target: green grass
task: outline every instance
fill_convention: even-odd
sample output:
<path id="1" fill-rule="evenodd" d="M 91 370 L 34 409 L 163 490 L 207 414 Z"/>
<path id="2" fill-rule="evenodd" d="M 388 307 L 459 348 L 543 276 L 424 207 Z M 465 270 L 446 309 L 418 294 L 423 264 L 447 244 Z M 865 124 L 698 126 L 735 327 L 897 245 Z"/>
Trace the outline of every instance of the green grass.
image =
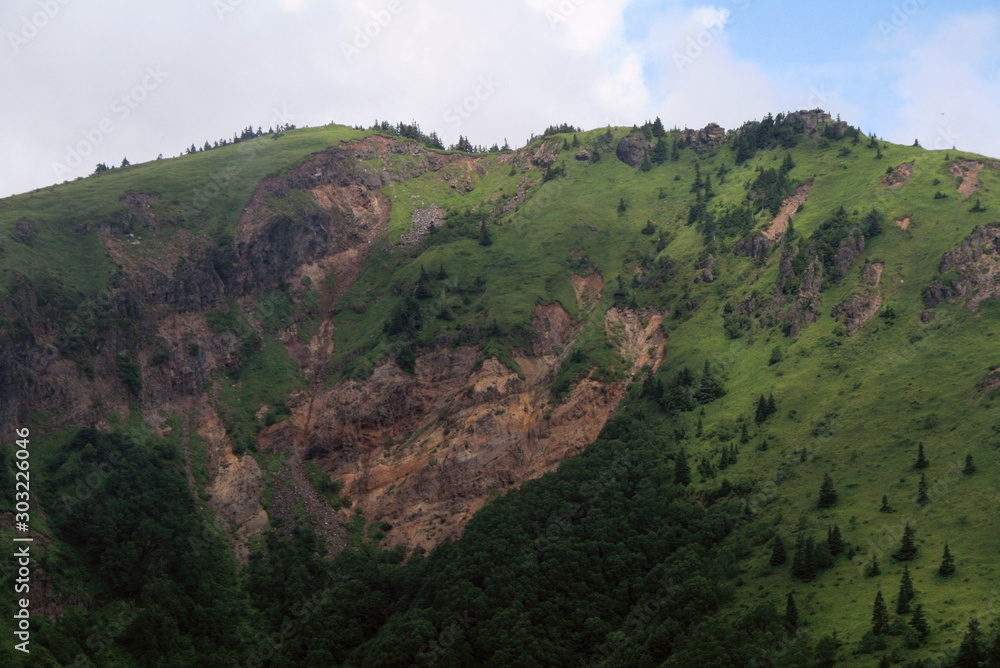
<path id="1" fill-rule="evenodd" d="M 119 223 L 126 207 L 120 198 L 127 193 L 139 193 L 158 196 L 151 207 L 167 228 L 150 235 L 139 224 L 134 232 L 148 240 L 170 234 L 175 228 L 220 237 L 233 230 L 237 219 L 262 179 L 292 169 L 320 150 L 368 134 L 336 125 L 285 132 L 281 137 L 268 136 L 177 158 L 147 162 L 0 200 L 0 288 L 9 287 L 16 273 L 25 274 L 36 283 L 50 281 L 64 290 L 88 296 L 104 290 L 117 271 L 104 251 L 98 232 L 102 224 Z M 34 222 L 38 236 L 30 247 L 12 238 L 17 222 L 25 218 Z"/>

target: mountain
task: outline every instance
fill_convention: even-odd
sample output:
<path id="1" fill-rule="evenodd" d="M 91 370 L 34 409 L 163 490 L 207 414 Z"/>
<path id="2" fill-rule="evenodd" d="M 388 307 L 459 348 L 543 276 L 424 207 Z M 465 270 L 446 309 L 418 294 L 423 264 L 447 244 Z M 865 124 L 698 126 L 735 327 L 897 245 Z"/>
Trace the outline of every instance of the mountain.
<path id="1" fill-rule="evenodd" d="M 30 464 L 31 660 L 6 647 L 8 665 L 604 665 L 870 665 L 882 659 L 903 663 L 1000 660 L 994 647 L 996 521 L 991 509 L 1000 443 L 998 328 L 1000 285 L 1000 162 L 974 154 L 891 145 L 814 109 L 770 116 L 738 128 L 666 129 L 661 122 L 586 131 L 559 124 L 518 150 L 445 150 L 414 126 L 326 127 L 255 133 L 174 159 L 100 170 L 90 177 L 0 201 L 0 419 L 5 433 L 29 433 L 4 445 L 3 488 L 15 490 L 17 461 Z M 9 495 L 3 509 L 10 541 L 21 496 Z M 9 561 L 7 600 L 16 609 L 16 563 Z M 955 570 L 940 572 L 946 546 Z"/>

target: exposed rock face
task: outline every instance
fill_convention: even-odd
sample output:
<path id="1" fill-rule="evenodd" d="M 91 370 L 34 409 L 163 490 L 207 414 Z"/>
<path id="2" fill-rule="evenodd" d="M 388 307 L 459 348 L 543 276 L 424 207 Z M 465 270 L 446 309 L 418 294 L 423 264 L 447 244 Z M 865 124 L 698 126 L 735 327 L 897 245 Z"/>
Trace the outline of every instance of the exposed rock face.
<path id="1" fill-rule="evenodd" d="M 418 245 L 432 229 L 437 227 L 443 224 L 447 213 L 435 203 L 426 208 L 415 210 L 411 217 L 411 225 L 410 232 L 403 236 L 401 240 L 404 245 L 413 246 Z"/>
<path id="2" fill-rule="evenodd" d="M 1000 368 L 997 368 L 990 371 L 977 385 L 977 386 L 981 392 L 986 392 L 1000 388 Z"/>
<path id="3" fill-rule="evenodd" d="M 977 310 L 983 300 L 991 298 L 1000 299 L 1000 225 L 990 227 L 978 227 L 967 237 L 963 240 L 959 248 L 945 253 L 939 265 L 939 272 L 943 274 L 955 270 L 959 278 L 946 281 L 938 279 L 931 283 L 924 291 L 924 304 L 929 309 L 936 308 L 943 300 L 958 301 L 968 298 L 967 307 L 971 310 Z"/>
<path id="4" fill-rule="evenodd" d="M 702 154 L 720 146 L 726 140 L 726 130 L 716 123 L 709 123 L 707 126 L 699 130 L 688 130 L 685 134 L 685 140 L 689 142 L 694 151 L 699 154 Z"/>
<path id="5" fill-rule="evenodd" d="M 913 170 L 913 162 L 905 163 L 897 167 L 883 177 L 879 183 L 891 189 L 898 189 L 904 186 L 912 176 Z"/>
<path id="6" fill-rule="evenodd" d="M 867 323 L 880 310 L 882 303 L 882 296 L 877 290 L 869 289 L 863 289 L 835 307 L 832 312 L 833 316 L 838 318 L 843 317 L 847 334 L 852 336 L 860 332 Z"/>
<path id="7" fill-rule="evenodd" d="M 949 165 L 949 170 L 954 177 L 957 183 L 957 189 L 962 199 L 967 199 L 980 188 L 979 174 L 985 165 L 980 161 L 964 159 L 959 159 Z"/>
<path id="8" fill-rule="evenodd" d="M 773 219 L 771 225 L 762 233 L 766 238 L 772 241 L 776 241 L 784 235 L 793 216 L 804 203 L 807 199 L 812 186 L 812 180 L 800 186 L 799 186 L 794 194 L 784 200 L 777 216 Z"/>
<path id="9" fill-rule="evenodd" d="M 548 389 L 577 330 L 560 304 L 537 307 L 535 311 L 533 348 L 513 357 L 523 377 L 490 357 L 477 368 L 480 352 L 472 347 L 434 350 L 418 357 L 414 376 L 402 372 L 391 362 L 382 363 L 365 382 L 345 381 L 313 398 L 311 418 L 297 410 L 293 422 L 313 462 L 345 484 L 344 491 L 370 520 L 392 524 L 389 540 L 414 548 L 429 548 L 456 535 L 489 495 L 545 473 L 589 444 L 597 435 L 624 394 L 628 380 L 607 384 L 582 379 L 562 402 L 556 401 Z M 605 317 L 607 332 L 629 364 L 626 376 L 647 365 L 656 369 L 664 355 L 665 341 L 661 328 L 662 314 L 610 308 Z M 264 435 L 261 447 L 288 448 L 295 439 L 287 436 L 274 443 Z"/>
<path id="10" fill-rule="evenodd" d="M 837 276 L 845 276 L 858 255 L 864 251 L 866 242 L 865 237 L 859 231 L 854 231 L 840 242 L 838 249 L 834 257 L 834 270 Z"/>
<path id="11" fill-rule="evenodd" d="M 876 262 L 872 263 L 866 263 L 862 269 L 861 279 L 862 285 L 872 287 L 878 286 L 885 267 L 884 263 L 880 262 Z"/>
<path id="12" fill-rule="evenodd" d="M 643 134 L 634 132 L 627 135 L 620 140 L 616 148 L 616 156 L 623 162 L 634 168 L 638 167 L 642 164 L 647 152 L 651 147 L 651 143 Z"/>
<path id="13" fill-rule="evenodd" d="M 768 250 L 771 246 L 771 241 L 760 232 L 755 231 L 738 241 L 733 248 L 733 254 L 740 256 L 752 257 L 755 259 L 761 259 L 767 254 Z"/>
<path id="14" fill-rule="evenodd" d="M 575 159 L 579 161 L 586 161 L 590 160 L 591 156 L 589 151 L 585 149 L 582 149 L 575 154 Z"/>

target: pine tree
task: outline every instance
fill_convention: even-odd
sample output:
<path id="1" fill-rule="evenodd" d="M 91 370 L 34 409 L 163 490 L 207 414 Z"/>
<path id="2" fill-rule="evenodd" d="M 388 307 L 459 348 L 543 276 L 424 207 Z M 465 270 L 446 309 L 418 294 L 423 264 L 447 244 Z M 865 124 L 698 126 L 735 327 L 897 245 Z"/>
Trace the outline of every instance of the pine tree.
<path id="1" fill-rule="evenodd" d="M 784 564 L 787 560 L 787 556 L 785 547 L 780 535 L 776 535 L 774 539 L 770 560 L 770 564 L 773 568 Z"/>
<path id="2" fill-rule="evenodd" d="M 814 566 L 817 571 L 829 568 L 833 566 L 834 560 L 827 541 L 822 541 L 815 545 L 813 552 L 813 560 Z"/>
<path id="3" fill-rule="evenodd" d="M 1000 668 L 1000 632 L 998 632 L 990 649 L 987 654 L 985 668 Z"/>
<path id="4" fill-rule="evenodd" d="M 911 561 L 915 559 L 917 555 L 917 548 L 914 541 L 915 537 L 915 530 L 907 523 L 904 528 L 903 534 L 900 547 L 892 556 L 897 561 Z"/>
<path id="5" fill-rule="evenodd" d="M 666 133 L 664 126 L 660 118 L 657 116 L 652 125 L 652 136 L 662 138 L 666 135 Z"/>
<path id="6" fill-rule="evenodd" d="M 929 634 L 929 628 L 923 612 L 923 608 L 922 604 L 917 604 L 914 609 L 909 624 L 919 635 L 922 640 L 927 638 Z"/>
<path id="7" fill-rule="evenodd" d="M 482 246 L 491 246 L 493 243 L 492 237 L 488 229 L 486 221 L 482 221 L 480 224 L 478 243 Z"/>
<path id="8" fill-rule="evenodd" d="M 837 556 L 844 552 L 846 546 L 844 543 L 839 526 L 835 525 L 828 530 L 827 544 L 828 543 L 830 552 L 833 556 Z"/>
<path id="9" fill-rule="evenodd" d="M 963 474 L 969 475 L 976 472 L 976 468 L 971 454 L 967 454 L 965 460 L 965 464 L 962 470 Z"/>
<path id="10" fill-rule="evenodd" d="M 800 536 L 797 542 L 791 570 L 792 576 L 803 581 L 811 581 L 816 576 L 816 569 L 814 561 L 814 555 L 815 547 L 812 538 L 805 538 Z"/>
<path id="11" fill-rule="evenodd" d="M 793 594 L 789 592 L 786 599 L 786 608 L 784 622 L 786 632 L 790 635 L 794 635 L 797 633 L 799 624 L 797 608 L 794 599 Z"/>
<path id="12" fill-rule="evenodd" d="M 669 150 L 665 140 L 661 135 L 658 139 L 651 152 L 651 160 L 653 164 L 658 165 L 663 164 L 669 157 Z"/>
<path id="13" fill-rule="evenodd" d="M 745 422 L 741 426 L 740 444 L 745 444 L 749 442 L 750 438 L 747 427 Z"/>
<path id="14" fill-rule="evenodd" d="M 445 269 L 442 262 L 439 266 L 439 269 L 436 275 L 437 280 L 445 280 L 450 277 Z"/>
<path id="15" fill-rule="evenodd" d="M 952 576 L 956 571 L 953 557 L 950 552 L 947 542 L 945 545 L 941 563 L 937 572 L 939 576 L 946 577 Z"/>
<path id="16" fill-rule="evenodd" d="M 925 505 L 931 501 L 928 495 L 928 487 L 925 473 L 921 473 L 921 477 L 918 486 L 918 492 L 915 501 L 918 505 Z"/>
<path id="17" fill-rule="evenodd" d="M 929 461 L 925 458 L 924 447 L 922 443 L 918 443 L 918 453 L 917 458 L 914 464 L 913 463 L 913 468 L 918 470 L 926 468 L 929 466 Z"/>
<path id="18" fill-rule="evenodd" d="M 954 665 L 957 668 L 977 668 L 986 657 L 980 645 L 981 633 L 978 620 L 974 618 L 969 621 L 966 632 L 957 654 Z"/>
<path id="19" fill-rule="evenodd" d="M 891 513 L 895 511 L 888 503 L 887 496 L 883 494 L 882 500 L 882 504 L 880 508 L 880 512 L 885 513 Z"/>
<path id="20" fill-rule="evenodd" d="M 838 497 L 836 490 L 834 488 L 832 480 L 829 474 L 825 473 L 819 496 L 818 506 L 823 509 L 831 507 L 836 504 Z"/>
<path id="21" fill-rule="evenodd" d="M 574 132 L 571 146 L 574 148 L 579 148 L 580 144 L 578 137 L 576 133 L 575 134 Z"/>
<path id="22" fill-rule="evenodd" d="M 881 574 L 881 572 L 877 557 L 874 553 L 870 562 L 866 567 L 865 572 L 865 577 L 875 577 Z"/>
<path id="23" fill-rule="evenodd" d="M 901 579 L 899 592 L 897 597 L 896 614 L 907 614 L 910 610 L 910 604 L 915 596 L 913 585 L 908 566 L 905 566 Z"/>
<path id="24" fill-rule="evenodd" d="M 674 475 L 674 481 L 678 484 L 685 486 L 691 484 L 691 472 L 686 452 L 684 449 L 681 449 L 675 460 Z"/>
<path id="25" fill-rule="evenodd" d="M 887 635 L 889 632 L 889 618 L 884 598 L 881 591 L 879 590 L 874 601 L 872 617 L 872 633 L 876 636 Z"/>
<path id="26" fill-rule="evenodd" d="M 640 170 L 644 172 L 648 172 L 652 169 L 653 165 L 648 151 L 644 153 L 642 161 L 640 165 Z"/>
<path id="27" fill-rule="evenodd" d="M 620 215 L 624 214 L 627 210 L 628 206 L 624 199 L 625 198 L 621 198 L 617 210 L 618 214 Z"/>
<path id="28" fill-rule="evenodd" d="M 755 415 L 755 422 L 759 425 L 766 421 L 767 417 L 767 403 L 763 395 L 761 394 L 757 403 Z"/>

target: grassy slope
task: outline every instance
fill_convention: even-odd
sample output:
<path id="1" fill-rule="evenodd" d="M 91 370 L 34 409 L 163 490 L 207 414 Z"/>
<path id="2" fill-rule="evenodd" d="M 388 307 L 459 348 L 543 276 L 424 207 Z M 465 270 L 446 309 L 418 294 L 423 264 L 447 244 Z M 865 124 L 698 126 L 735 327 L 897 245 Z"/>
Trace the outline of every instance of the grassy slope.
<path id="1" fill-rule="evenodd" d="M 756 396 L 773 390 L 780 410 L 742 449 L 739 464 L 724 472 L 728 478 L 761 480 L 764 490 L 754 498 L 765 522 L 774 524 L 790 546 L 800 528 L 819 538 L 836 522 L 849 542 L 860 547 L 857 562 L 877 553 L 884 574 L 872 581 L 844 559 L 810 584 L 791 581 L 787 565 L 773 572 L 762 549 L 748 564 L 736 609 L 795 590 L 808 631 L 817 638 L 836 629 L 842 638 L 855 643 L 867 627 L 875 591 L 880 587 L 892 606 L 901 569 L 890 561 L 904 519 L 916 527 L 922 555 L 912 566 L 915 585 L 935 632 L 925 656 L 955 641 L 969 616 L 995 614 L 992 592 L 1000 588 L 993 557 L 1000 546 L 990 512 L 997 472 L 995 425 L 1000 425 L 995 399 L 979 394 L 973 386 L 997 360 L 995 336 L 1000 307 L 988 302 L 977 315 L 954 305 L 943 305 L 930 325 L 921 324 L 921 290 L 936 276 L 940 254 L 956 246 L 977 224 L 993 222 L 999 173 L 984 169 L 980 195 L 991 211 L 973 215 L 957 195 L 944 152 L 887 145 L 880 161 L 862 144 L 839 156 L 847 140 L 825 147 L 809 141 L 792 150 L 795 182 L 815 181 L 805 209 L 794 218 L 797 232 L 806 237 L 838 206 L 861 213 L 876 205 L 890 221 L 838 285 L 826 286 L 821 319 L 792 341 L 772 329 L 727 340 L 718 311 L 726 300 L 735 304 L 752 289 L 768 292 L 777 273 L 777 252 L 758 270 L 752 260 L 719 253 L 716 283 L 692 285 L 694 258 L 703 250 L 700 234 L 685 224 L 696 157 L 690 152 L 648 172 L 632 170 L 607 153 L 596 165 L 573 160 L 574 149 L 560 154 L 568 177 L 533 186 L 520 210 L 493 223 L 494 245 L 485 248 L 470 238 L 425 247 L 417 256 L 393 245 L 415 208 L 435 202 L 445 208 L 474 206 L 515 191 L 520 178 L 495 156 L 486 157 L 487 171 L 470 194 L 460 195 L 434 174 L 385 187 L 394 204 L 389 238 L 342 303 L 360 307 L 339 314 L 335 363 L 359 349 L 369 349 L 355 364 L 363 370 L 393 349 L 380 328 L 403 297 L 393 294 L 392 283 L 413 285 L 422 266 L 432 273 L 443 264 L 451 277 L 432 286 L 436 296 L 421 303 L 427 325 L 419 340 L 429 344 L 442 332 L 456 333 L 464 324 L 486 325 L 494 319 L 504 333 L 528 324 L 535 304 L 557 301 L 579 316 L 568 274 L 597 267 L 605 279 L 605 306 L 620 273 L 630 279 L 634 263 L 651 254 L 654 238 L 638 233 L 649 219 L 670 236 L 664 253 L 677 261 L 678 272 L 656 300 L 669 302 L 687 290 L 701 303 L 689 319 L 669 321 L 670 349 L 662 375 L 669 379 L 683 364 L 697 370 L 706 358 L 722 371 L 729 394 L 705 408 L 703 436 L 687 445 L 694 462 L 732 440 L 713 438 L 722 425 L 738 432 L 738 419 L 751 420 Z M 231 166 L 232 183 L 202 208 L 196 222 L 213 232 L 232 225 L 260 178 L 299 163 L 314 151 L 361 134 L 342 127 L 292 131 L 280 139 L 258 138 L 256 157 L 248 161 L 239 146 L 143 165 L 0 201 L 4 285 L 16 270 L 35 277 L 50 276 L 87 292 L 100 291 L 114 272 L 93 234 L 81 237 L 69 231 L 80 223 L 114 217 L 123 191 L 159 193 L 162 207 L 181 209 L 215 176 Z M 865 259 L 885 262 L 881 291 L 898 316 L 892 327 L 877 317 L 856 337 L 837 336 L 831 308 L 852 293 Z M 745 166 L 735 167 L 731 151 L 700 157 L 702 174 L 712 174 L 718 204 L 740 202 L 757 166 L 778 167 L 785 151 L 763 152 Z M 911 503 L 919 475 L 910 468 L 916 447 L 898 444 L 906 438 L 926 444 L 932 503 L 923 510 Z M 893 192 L 877 184 L 888 166 L 914 161 L 913 179 Z M 824 472 L 832 474 L 841 497 L 837 507 L 821 513 L 814 504 Z M 38 223 L 39 237 L 34 249 L 12 241 L 9 232 L 22 216 Z M 960 571 L 950 582 L 933 577 L 945 539 L 950 543 Z M 486 279 L 486 291 L 464 304 L 445 288 L 470 285 L 477 275 Z M 974 454 L 980 472 L 970 477 L 953 474 L 953 465 L 968 453 Z M 600 319 L 591 318 L 582 343 L 598 358 Z M 453 322 L 433 318 L 443 303 L 455 307 Z M 877 512 L 883 493 L 899 511 L 891 516 Z M 785 358 L 773 367 L 767 363 L 773 347 L 781 346 Z M 890 222 L 906 215 L 914 221 L 906 232 Z M 579 134 L 584 146 L 590 146 L 603 131 Z M 780 486 L 767 486 L 776 469 L 786 470 Z M 766 452 L 755 449 L 764 433 L 773 439 Z M 730 169 L 723 184 L 714 175 L 722 163 Z M 825 419 L 830 433 L 813 435 L 814 427 Z M 624 216 L 615 210 L 621 197 L 630 205 Z M 801 463 L 797 452 L 805 446 L 812 455 Z M 932 199 L 937 189 L 951 194 L 946 200 Z M 939 418 L 925 429 L 930 414 Z"/>
<path id="2" fill-rule="evenodd" d="M 288 132 L 277 138 L 268 136 L 178 158 L 147 162 L 0 200 L 0 287 L 7 288 L 15 272 L 23 273 L 36 282 L 49 278 L 89 295 L 103 290 L 116 270 L 105 254 L 97 234 L 77 234 L 72 231 L 89 223 L 95 227 L 106 221 L 117 221 L 124 206 L 119 199 L 128 191 L 158 195 L 161 199 L 153 204 L 154 211 L 162 216 L 211 233 L 233 227 L 256 186 L 266 176 L 293 168 L 313 153 L 364 134 L 343 126 L 327 126 Z M 36 223 L 37 239 L 32 247 L 16 242 L 11 238 L 17 222 L 25 217 Z M 169 227 L 156 235 L 171 234 Z"/>

